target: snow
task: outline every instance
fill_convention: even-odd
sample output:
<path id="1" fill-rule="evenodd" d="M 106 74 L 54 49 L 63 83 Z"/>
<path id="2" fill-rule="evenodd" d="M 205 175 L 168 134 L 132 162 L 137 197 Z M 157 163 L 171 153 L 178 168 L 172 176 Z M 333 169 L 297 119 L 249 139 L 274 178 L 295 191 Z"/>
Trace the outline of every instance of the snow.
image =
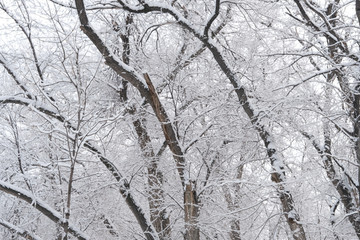
<path id="1" fill-rule="evenodd" d="M 39 101 L 21 97 L 15 96 L 1 96 L 0 99 L 0 103 L 8 101 L 9 102 L 19 103 L 24 105 L 31 106 L 35 107 L 36 109 L 40 109 L 45 111 L 53 113 L 55 115 L 57 115 L 57 109 L 51 106 L 45 104 Z"/>
<path id="2" fill-rule="evenodd" d="M 188 185 L 190 181 L 190 175 L 189 171 L 185 168 L 184 169 L 184 192 L 186 189 L 186 185 Z"/>
<path id="3" fill-rule="evenodd" d="M 1 191 L 6 192 L 10 194 L 15 195 L 13 192 L 16 192 L 20 199 L 25 200 L 20 196 L 22 195 L 26 197 L 26 198 L 30 198 L 32 201 L 31 205 L 35 207 L 36 206 L 40 206 L 40 207 L 45 209 L 53 216 L 59 220 L 57 221 L 64 223 L 68 221 L 66 219 L 62 217 L 62 215 L 55 210 L 49 205 L 45 202 L 41 200 L 36 197 L 30 192 L 16 186 L 0 180 L 0 189 Z M 69 224 L 69 228 L 70 228 L 80 236 L 84 239 L 89 239 L 89 237 L 79 229 L 71 224 L 70 222 Z M 9 191 L 10 189 L 11 193 L 7 191 Z"/>
<path id="4" fill-rule="evenodd" d="M 147 88 L 147 85 L 143 76 L 139 73 L 132 67 L 126 64 L 122 61 L 115 55 L 113 55 L 109 49 L 110 49 L 106 44 L 100 37 L 101 36 L 95 29 L 91 24 L 88 24 L 88 27 L 92 29 L 92 30 L 101 40 L 101 44 L 103 44 L 109 53 L 110 53 L 108 57 L 110 57 L 114 59 L 120 68 L 122 68 L 124 72 L 121 73 L 125 74 L 129 74 L 133 76 L 135 80 L 140 82 L 143 86 L 143 87 Z M 128 80 L 129 82 L 129 79 L 125 79 Z M 135 85 L 137 84 L 132 84 Z"/>
<path id="5" fill-rule="evenodd" d="M 288 213 L 288 217 L 289 219 L 293 219 L 296 220 L 297 218 L 297 214 L 295 210 L 293 209 L 289 212 Z"/>
<path id="6" fill-rule="evenodd" d="M 153 4 L 148 4 L 152 7 L 157 7 L 161 9 L 165 9 L 169 11 L 172 16 L 176 18 L 177 21 L 182 23 L 184 25 L 196 35 L 198 36 L 202 36 L 202 33 L 195 29 L 192 23 L 185 18 L 183 16 L 178 10 L 171 6 L 167 4 L 163 3 L 151 3 Z"/>
<path id="7" fill-rule="evenodd" d="M 5 221 L 0 218 L 0 225 L 2 225 L 6 227 L 14 230 L 21 235 L 23 235 L 27 232 L 26 231 L 14 225 L 9 222 Z M 32 233 L 31 236 L 33 240 L 40 240 L 42 239 L 38 236 Z"/>

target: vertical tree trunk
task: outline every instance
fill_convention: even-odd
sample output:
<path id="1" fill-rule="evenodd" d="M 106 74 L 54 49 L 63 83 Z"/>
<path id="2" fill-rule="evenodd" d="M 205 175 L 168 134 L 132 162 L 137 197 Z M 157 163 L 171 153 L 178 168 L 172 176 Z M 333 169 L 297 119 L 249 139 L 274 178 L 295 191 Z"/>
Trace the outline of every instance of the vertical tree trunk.
<path id="1" fill-rule="evenodd" d="M 240 231 L 240 221 L 236 219 L 232 219 L 230 225 L 231 230 L 229 235 L 231 240 L 241 240 Z M 228 187 L 229 186 L 224 185 L 223 188 L 224 193 L 226 202 L 227 202 L 228 208 L 230 211 L 234 211 L 238 207 L 236 203 L 234 203 L 235 201 L 231 195 L 230 191 Z M 236 195 L 240 194 L 238 193 L 240 192 L 236 191 Z"/>
<path id="2" fill-rule="evenodd" d="M 356 15 L 358 19 L 359 24 L 360 26 L 360 0 L 356 0 Z"/>
<path id="3" fill-rule="evenodd" d="M 359 184 L 360 178 L 360 86 L 359 81 L 356 85 L 354 93 L 353 102 L 354 114 L 353 118 L 354 124 L 353 122 L 354 134 L 355 139 L 354 147 L 356 158 L 358 165 L 358 181 L 357 190 L 359 198 L 360 200 L 360 188 Z M 353 226 L 359 239 L 360 239 L 360 215 L 358 210 L 359 206 L 356 206 L 351 194 L 347 194 L 352 198 L 348 199 L 343 199 L 348 202 L 346 208 L 347 213 L 354 212 L 355 210 L 356 214 L 352 214 L 348 217 Z M 358 6 L 358 2 L 360 1 L 357 1 L 357 8 Z M 359 12 L 356 13 L 359 14 Z"/>
<path id="4" fill-rule="evenodd" d="M 200 238 L 200 234 L 199 229 L 197 225 L 198 221 L 199 213 L 198 205 L 197 196 L 194 183 L 190 181 L 190 182 L 186 184 L 184 194 L 184 201 L 185 223 L 185 231 L 184 240 L 199 240 Z"/>
<path id="5" fill-rule="evenodd" d="M 240 190 L 240 184 L 236 182 L 235 189 L 235 193 L 233 197 L 228 186 L 226 185 L 223 186 L 224 196 L 228 206 L 228 208 L 231 212 L 234 211 L 240 207 L 239 203 L 239 199 L 241 195 Z M 230 239 L 233 240 L 241 240 L 240 229 L 240 221 L 237 219 L 233 219 L 230 224 L 231 231 L 230 232 Z M 239 165 L 237 169 L 237 174 L 236 179 L 239 180 L 242 178 L 243 172 L 243 165 Z"/>
<path id="6" fill-rule="evenodd" d="M 160 123 L 169 148 L 173 154 L 177 166 L 177 170 L 180 177 L 181 183 L 184 189 L 184 201 L 185 223 L 185 236 L 184 236 L 186 240 L 198 240 L 200 237 L 199 229 L 197 224 L 199 213 L 198 201 L 195 186 L 193 182 L 187 180 L 188 176 L 186 176 L 185 165 L 186 164 L 183 151 L 178 140 L 176 135 L 175 130 L 168 116 L 159 99 L 155 88 L 148 74 L 144 74 L 144 77 L 148 86 L 151 99 L 150 99 L 155 113 Z"/>
<path id="7" fill-rule="evenodd" d="M 161 240 L 162 239 L 171 239 L 171 235 L 170 220 L 165 208 L 163 208 L 164 199 L 163 188 L 163 178 L 162 174 L 158 168 L 158 164 L 159 158 L 155 154 L 151 144 L 151 139 L 149 135 L 145 123 L 144 125 L 145 119 L 142 118 L 140 113 L 139 118 L 132 122 L 138 137 L 138 142 L 144 157 L 149 162 L 147 166 L 148 178 L 148 198 L 150 213 L 150 219 Z M 113 27 L 114 31 L 119 32 L 123 47 L 122 55 L 122 59 L 125 64 L 130 65 L 130 55 L 131 51 L 130 46 L 130 34 L 131 36 L 130 26 L 133 22 L 132 14 L 128 14 L 125 21 L 126 25 L 125 33 L 122 33 L 117 22 L 113 19 Z M 122 83 L 122 87 L 119 92 L 120 98 L 120 102 L 128 102 L 127 87 L 128 82 L 123 79 L 119 79 Z M 130 107 L 127 112 L 134 116 L 137 111 L 135 107 Z"/>
<path id="8" fill-rule="evenodd" d="M 166 212 L 166 210 L 163 206 L 164 202 L 163 185 L 163 178 L 162 174 L 158 168 L 158 163 L 159 159 L 158 156 L 155 156 L 153 149 L 151 145 L 151 141 L 146 128 L 141 119 L 137 119 L 137 120 L 133 122 L 136 132 L 138 136 L 138 141 L 141 149 L 144 156 L 149 162 L 147 166 L 148 176 L 148 199 L 150 211 L 150 219 L 159 235 L 160 239 L 171 239 L 171 234 L 170 221 L 169 217 Z"/>

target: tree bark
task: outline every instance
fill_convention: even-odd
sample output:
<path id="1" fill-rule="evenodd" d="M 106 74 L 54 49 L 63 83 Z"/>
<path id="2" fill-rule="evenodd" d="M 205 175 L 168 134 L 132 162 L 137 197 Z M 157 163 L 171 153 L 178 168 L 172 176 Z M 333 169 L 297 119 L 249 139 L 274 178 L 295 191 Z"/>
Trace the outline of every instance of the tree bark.
<path id="1" fill-rule="evenodd" d="M 170 219 L 164 207 L 163 178 L 162 172 L 158 169 L 159 156 L 155 155 L 153 148 L 151 144 L 151 139 L 148 133 L 145 123 L 145 120 L 140 113 L 138 119 L 132 122 L 138 137 L 138 143 L 145 160 L 150 161 L 147 165 L 147 170 L 148 174 L 147 178 L 148 182 L 148 198 L 150 213 L 150 219 L 154 227 L 158 234 L 160 239 L 171 239 Z M 130 36 L 131 34 L 130 27 L 133 22 L 132 14 L 128 14 L 126 18 L 126 30 L 124 34 L 118 27 L 118 23 L 113 20 L 113 27 L 114 31 L 119 32 L 123 47 L 122 55 L 122 59 L 125 64 L 130 65 L 130 55 L 131 51 L 130 46 Z M 128 102 L 127 86 L 128 82 L 124 79 L 119 79 L 122 83 L 122 87 L 119 92 L 121 102 L 124 103 Z M 137 110 L 134 106 L 128 108 L 127 112 L 133 116 L 135 116 Z"/>
<path id="2" fill-rule="evenodd" d="M 197 219 L 199 215 L 198 201 L 196 193 L 195 185 L 190 181 L 186 179 L 189 176 L 185 176 L 185 160 L 184 155 L 177 138 L 175 132 L 174 128 L 171 123 L 159 99 L 155 89 L 148 75 L 144 73 L 144 77 L 148 86 L 151 98 L 151 101 L 155 107 L 154 108 L 155 113 L 159 120 L 161 124 L 163 131 L 165 137 L 169 147 L 172 152 L 177 164 L 177 168 L 181 181 L 182 185 L 184 188 L 184 203 L 185 225 L 185 240 L 198 240 L 200 236 L 199 233 L 199 229 L 197 225 Z"/>
<path id="3" fill-rule="evenodd" d="M 232 196 L 229 187 L 225 185 L 223 187 L 224 192 L 226 201 L 227 201 L 228 207 L 230 211 L 236 211 L 236 210 L 239 206 L 239 198 L 241 194 L 240 189 L 240 184 L 236 182 L 234 198 Z M 241 240 L 240 229 L 241 231 L 240 225 L 240 221 L 237 219 L 232 219 L 230 227 L 231 227 L 230 238 L 232 240 Z M 237 174 L 236 178 L 237 180 L 241 180 L 243 173 L 243 165 L 239 165 L 237 169 Z"/>
<path id="4" fill-rule="evenodd" d="M 245 88 L 241 86 L 234 72 L 228 66 L 218 48 L 210 42 L 207 36 L 201 34 L 191 27 L 188 21 L 180 15 L 175 9 L 156 5 L 152 6 L 147 3 L 142 3 L 142 8 L 133 8 L 122 1 L 119 1 L 124 10 L 135 13 L 140 13 L 157 12 L 168 13 L 176 19 L 178 24 L 191 32 L 210 50 L 219 66 L 230 81 L 236 92 L 239 102 L 263 141 L 266 148 L 268 157 L 273 168 L 271 175 L 271 179 L 277 184 L 277 188 L 284 213 L 295 240 L 305 240 L 306 238 L 304 230 L 294 206 L 294 202 L 291 193 L 285 189 L 285 173 L 282 161 L 277 155 L 277 151 L 271 143 L 271 138 L 269 133 L 260 122 L 250 104 Z M 138 80 L 136 73 L 128 71 L 115 60 L 111 55 L 109 51 L 98 36 L 89 25 L 84 5 L 82 0 L 75 0 L 82 29 L 103 55 L 108 65 L 135 86 L 140 91 L 141 95 L 147 99 L 152 107 L 162 125 L 163 132 L 175 159 L 182 184 L 186 191 L 187 184 L 185 177 L 185 161 L 184 156 L 178 141 L 173 127 L 165 111 L 158 98 L 155 89 L 146 73 L 144 77 L 148 86 L 148 90 L 144 88 L 142 82 Z M 185 204 L 192 204 L 191 201 Z"/>
<path id="5" fill-rule="evenodd" d="M 200 238 L 200 233 L 199 229 L 197 225 L 198 222 L 199 212 L 197 196 L 194 182 L 190 182 L 186 185 L 184 195 L 184 202 L 185 224 L 185 231 L 184 240 L 199 240 Z"/>
<path id="6" fill-rule="evenodd" d="M 360 0 L 356 0 L 356 15 L 358 19 L 359 24 L 360 26 Z"/>
<path id="7" fill-rule="evenodd" d="M 164 195 L 162 187 L 163 185 L 163 176 L 158 167 L 159 156 L 155 156 L 151 143 L 150 136 L 148 135 L 146 127 L 141 119 L 137 119 L 137 120 L 133 122 L 136 132 L 138 136 L 138 141 L 141 149 L 144 156 L 149 162 L 147 166 L 148 176 L 148 192 L 149 196 L 148 197 L 150 212 L 150 219 L 154 227 L 159 235 L 160 239 L 171 239 L 171 233 L 170 220 L 164 207 Z"/>

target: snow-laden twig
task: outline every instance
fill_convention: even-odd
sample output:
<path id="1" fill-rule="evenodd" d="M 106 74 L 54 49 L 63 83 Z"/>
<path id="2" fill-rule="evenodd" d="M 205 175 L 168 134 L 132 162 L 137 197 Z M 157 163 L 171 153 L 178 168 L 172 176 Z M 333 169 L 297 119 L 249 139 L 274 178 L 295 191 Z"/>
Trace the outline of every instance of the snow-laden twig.
<path id="1" fill-rule="evenodd" d="M 22 237 L 28 240 L 43 240 L 40 237 L 28 231 L 21 229 L 21 228 L 14 225 L 9 222 L 6 221 L 0 218 L 0 225 L 9 229 L 15 232 Z"/>
<path id="2" fill-rule="evenodd" d="M 63 228 L 68 227 L 68 231 L 78 239 L 81 240 L 86 240 L 90 238 L 83 232 L 71 223 L 66 220 L 62 215 L 45 202 L 36 197 L 30 192 L 20 188 L 16 186 L 0 180 L 0 191 L 1 191 L 14 196 L 28 203 L 39 211 L 45 216 L 47 217 L 55 223 L 59 224 Z"/>

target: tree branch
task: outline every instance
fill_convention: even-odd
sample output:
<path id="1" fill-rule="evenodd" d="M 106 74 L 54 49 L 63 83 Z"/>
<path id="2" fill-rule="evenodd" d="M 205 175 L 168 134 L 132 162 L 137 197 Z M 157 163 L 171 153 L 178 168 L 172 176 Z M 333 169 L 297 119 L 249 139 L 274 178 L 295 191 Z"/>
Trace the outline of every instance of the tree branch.
<path id="1" fill-rule="evenodd" d="M 359 24 L 360 26 L 360 0 L 356 0 L 356 15 L 358 19 Z"/>
<path id="2" fill-rule="evenodd" d="M 19 78 L 16 74 L 15 71 L 11 69 L 11 68 L 2 54 L 0 54 L 0 64 L 3 65 L 3 66 L 8 73 L 13 79 L 18 86 L 23 90 L 27 98 L 31 99 L 35 99 L 35 95 L 34 97 L 26 87 L 24 84 L 22 84 Z"/>
<path id="3" fill-rule="evenodd" d="M 148 90 L 145 84 L 144 85 L 144 80 L 142 76 L 137 73 L 133 68 L 127 65 L 113 55 L 108 48 L 104 43 L 99 36 L 90 25 L 86 12 L 84 4 L 82 0 L 75 0 L 76 5 L 82 31 L 85 33 L 105 59 L 105 64 L 109 65 L 117 74 L 129 82 L 138 89 L 142 97 L 148 98 L 149 96 Z"/>
<path id="4" fill-rule="evenodd" d="M 78 229 L 61 216 L 61 214 L 56 211 L 46 203 L 34 196 L 29 192 L 18 187 L 0 180 L 0 191 L 1 191 L 14 196 L 30 204 L 35 208 L 40 211 L 43 215 L 47 217 L 55 223 L 60 225 L 63 228 L 68 227 L 68 231 L 78 239 L 83 240 L 91 239 L 84 233 Z"/>
<path id="5" fill-rule="evenodd" d="M 152 227 L 141 208 L 136 201 L 130 191 L 130 186 L 128 182 L 114 164 L 108 159 L 95 147 L 88 141 L 85 141 L 84 146 L 91 152 L 96 155 L 109 171 L 120 185 L 119 189 L 122 196 L 124 197 L 127 204 L 134 215 L 139 222 L 140 226 L 145 232 L 152 231 Z M 59 114 L 51 109 L 47 108 L 42 104 L 35 101 L 24 98 L 18 97 L 0 97 L 0 104 L 6 104 L 8 103 L 34 107 L 37 110 L 65 124 L 68 128 L 75 129 L 75 128 L 71 126 L 71 123 L 67 122 L 64 117 Z M 158 239 L 151 234 L 149 239 Z"/>
<path id="6" fill-rule="evenodd" d="M 16 232 L 18 235 L 28 240 L 42 240 L 41 238 L 34 234 L 28 231 L 22 229 L 14 225 L 9 222 L 5 221 L 1 219 L 0 220 L 0 225 L 9 229 L 12 231 Z"/>
<path id="7" fill-rule="evenodd" d="M 185 185 L 185 160 L 184 155 L 173 126 L 164 108 L 159 99 L 155 88 L 152 83 L 148 74 L 140 75 L 132 68 L 121 61 L 114 58 L 111 54 L 108 48 L 91 26 L 90 26 L 84 5 L 83 0 L 75 0 L 79 17 L 81 24 L 81 28 L 88 37 L 98 49 L 105 59 L 107 64 L 118 74 L 133 85 L 147 101 L 148 101 L 160 123 L 165 137 L 175 160 L 180 178 L 184 187 Z M 147 11 L 158 11 L 162 9 L 165 11 L 171 12 L 179 18 L 181 17 L 175 12 L 171 11 L 159 6 L 151 7 L 145 3 L 143 3 L 144 8 Z M 127 6 L 122 1 L 118 1 L 125 6 Z M 138 12 L 133 9 L 128 8 L 132 11 Z M 186 21 L 184 18 L 180 21 Z"/>
<path id="8" fill-rule="evenodd" d="M 24 98 L 23 97 L 11 96 L 3 96 L 1 97 L 0 98 L 0 104 L 8 104 L 8 103 L 12 104 L 16 104 L 26 106 L 33 107 L 37 110 L 47 115 L 60 121 L 61 122 L 65 122 L 65 118 L 59 114 L 57 110 L 53 108 L 51 108 L 36 100 Z"/>
<path id="9" fill-rule="evenodd" d="M 215 7 L 215 11 L 214 13 L 207 23 L 204 29 L 204 36 L 208 38 L 208 33 L 210 28 L 212 24 L 218 16 L 219 15 L 220 5 L 220 0 L 216 0 Z"/>

